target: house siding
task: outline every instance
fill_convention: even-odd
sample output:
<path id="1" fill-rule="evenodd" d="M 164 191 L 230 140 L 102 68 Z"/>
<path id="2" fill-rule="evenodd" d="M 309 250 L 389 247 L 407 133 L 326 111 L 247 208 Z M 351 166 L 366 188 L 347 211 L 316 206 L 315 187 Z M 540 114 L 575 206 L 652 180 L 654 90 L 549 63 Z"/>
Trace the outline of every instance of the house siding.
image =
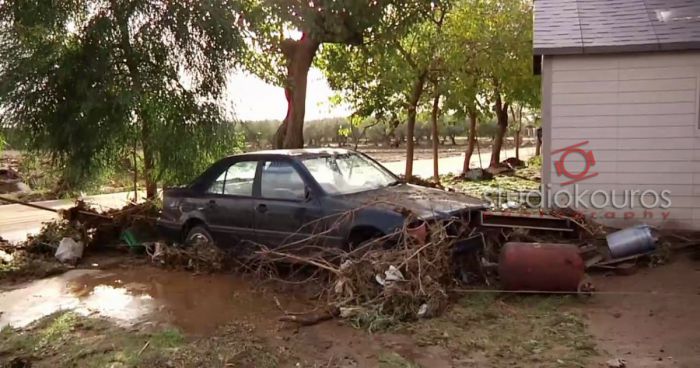
<path id="1" fill-rule="evenodd" d="M 598 175 L 578 183 L 578 191 L 613 190 L 620 200 L 625 190 L 669 190 L 671 205 L 667 210 L 655 209 L 653 216 L 643 208 L 639 208 L 639 199 L 630 199 L 638 208 L 615 210 L 611 207 L 600 210 L 587 209 L 588 214 L 595 215 L 598 220 L 613 226 L 628 226 L 634 223 L 644 222 L 662 227 L 700 230 L 700 137 L 699 104 L 700 52 L 658 52 L 631 54 L 549 56 L 545 57 L 545 72 L 551 73 L 550 78 L 543 78 L 543 93 L 549 94 L 543 99 L 543 123 L 546 145 L 553 151 L 588 140 L 583 149 L 593 151 L 597 163 L 590 170 Z M 574 193 L 573 185 L 561 185 L 571 179 L 564 176 L 558 176 L 554 166 L 560 154 L 553 154 L 544 164 L 545 197 L 563 191 Z M 583 156 L 572 154 L 566 158 L 566 168 L 571 172 L 579 172 L 584 166 Z M 584 193 L 582 203 L 591 204 L 591 193 Z M 544 202 L 551 207 L 555 202 L 550 199 Z"/>

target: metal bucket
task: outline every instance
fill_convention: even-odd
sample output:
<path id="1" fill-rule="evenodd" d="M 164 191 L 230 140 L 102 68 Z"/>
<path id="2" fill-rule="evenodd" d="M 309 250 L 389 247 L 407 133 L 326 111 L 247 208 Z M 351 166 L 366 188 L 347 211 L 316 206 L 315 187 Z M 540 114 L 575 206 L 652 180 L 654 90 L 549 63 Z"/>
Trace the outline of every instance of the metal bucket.
<path id="1" fill-rule="evenodd" d="M 610 253 L 613 258 L 621 258 L 638 254 L 646 253 L 654 250 L 656 239 L 652 233 L 651 228 L 647 225 L 639 225 L 612 233 L 607 236 L 607 242 Z"/>

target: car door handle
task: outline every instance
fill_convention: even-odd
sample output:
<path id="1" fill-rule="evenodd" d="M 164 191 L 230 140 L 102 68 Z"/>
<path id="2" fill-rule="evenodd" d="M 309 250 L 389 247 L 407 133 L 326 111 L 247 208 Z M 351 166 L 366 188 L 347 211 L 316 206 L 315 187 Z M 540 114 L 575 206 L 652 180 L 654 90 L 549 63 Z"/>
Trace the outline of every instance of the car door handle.
<path id="1" fill-rule="evenodd" d="M 216 201 L 212 199 L 213 200 L 209 200 L 206 205 L 201 205 L 197 206 L 197 210 L 200 211 L 204 211 L 208 209 L 212 209 L 216 207 Z"/>
<path id="2" fill-rule="evenodd" d="M 264 204 L 259 204 L 256 208 L 258 213 L 263 213 L 267 212 L 267 206 Z"/>

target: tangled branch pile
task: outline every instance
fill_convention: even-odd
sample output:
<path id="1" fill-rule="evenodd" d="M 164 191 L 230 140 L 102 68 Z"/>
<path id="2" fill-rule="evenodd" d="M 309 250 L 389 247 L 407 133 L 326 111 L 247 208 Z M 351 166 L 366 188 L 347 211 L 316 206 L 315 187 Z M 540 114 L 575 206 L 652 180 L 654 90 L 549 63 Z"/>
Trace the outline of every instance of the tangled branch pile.
<path id="1" fill-rule="evenodd" d="M 329 310 L 336 311 L 344 318 L 360 319 L 362 324 L 372 324 L 371 319 L 379 318 L 401 321 L 437 315 L 448 305 L 448 290 L 455 284 L 458 265 L 453 247 L 455 238 L 448 235 L 447 229 L 450 224 L 434 224 L 426 228 L 427 238 L 416 237 L 408 226 L 394 233 L 365 243 L 353 250 L 345 250 L 312 246 L 284 246 L 274 249 L 261 246 L 248 260 L 248 267 L 273 273 L 282 265 L 302 266 L 311 275 L 307 280 L 322 285 L 321 298 L 330 306 Z"/>
<path id="2" fill-rule="evenodd" d="M 77 201 L 76 206 L 61 212 L 61 219 L 56 223 L 68 230 L 68 237 L 74 237 L 69 231 L 79 231 L 81 236 L 75 240 L 81 240 L 90 246 L 95 246 L 111 243 L 120 239 L 122 232 L 127 229 L 149 236 L 155 236 L 154 229 L 155 221 L 159 213 L 159 204 L 155 201 L 148 201 L 140 203 L 129 203 L 125 207 L 101 212 L 91 207 L 85 201 Z"/>

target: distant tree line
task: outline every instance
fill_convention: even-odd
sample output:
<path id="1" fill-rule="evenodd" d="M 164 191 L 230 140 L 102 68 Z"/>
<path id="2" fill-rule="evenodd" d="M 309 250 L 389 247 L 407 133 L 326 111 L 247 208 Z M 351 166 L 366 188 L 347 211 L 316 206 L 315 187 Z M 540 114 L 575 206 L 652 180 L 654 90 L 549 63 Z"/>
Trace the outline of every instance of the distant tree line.
<path id="1" fill-rule="evenodd" d="M 395 126 L 383 124 L 371 117 L 357 123 L 352 123 L 350 118 L 330 118 L 307 121 L 304 128 L 305 147 L 344 147 L 356 149 L 366 146 L 400 148 L 406 145 L 406 123 L 402 122 Z M 275 147 L 275 135 L 281 121 L 277 120 L 261 120 L 239 122 L 247 146 L 252 149 L 266 149 Z M 454 115 L 443 115 L 438 122 L 438 140 L 440 145 L 456 145 L 465 143 L 469 133 L 469 123 L 464 119 L 459 119 Z M 429 145 L 432 141 L 432 134 L 431 123 L 428 117 L 420 116 L 416 122 L 414 134 L 414 141 L 416 145 Z M 498 130 L 497 122 L 494 118 L 480 122 L 476 136 L 480 138 L 494 139 Z M 521 137 L 534 137 L 534 131 L 530 124 L 521 135 Z M 509 132 L 515 139 L 516 131 L 514 126 Z"/>

